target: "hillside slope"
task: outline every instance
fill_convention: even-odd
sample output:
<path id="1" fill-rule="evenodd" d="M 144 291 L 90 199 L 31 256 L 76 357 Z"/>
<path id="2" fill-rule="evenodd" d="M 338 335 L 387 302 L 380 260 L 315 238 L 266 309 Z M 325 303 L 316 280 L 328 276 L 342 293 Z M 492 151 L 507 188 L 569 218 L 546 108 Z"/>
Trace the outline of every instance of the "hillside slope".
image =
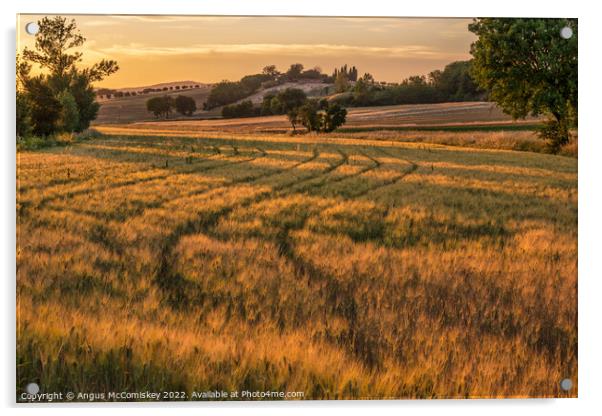
<path id="1" fill-rule="evenodd" d="M 280 85 L 260 90 L 250 96 L 238 101 L 239 102 L 250 100 L 255 104 L 258 104 L 262 102 L 264 96 L 270 94 L 275 94 L 282 90 L 289 88 L 295 88 L 303 90 L 307 95 L 311 97 L 327 95 L 329 88 L 332 88 L 333 84 L 320 82 L 287 82 Z"/>
<path id="2" fill-rule="evenodd" d="M 146 101 L 153 96 L 161 96 L 168 92 L 159 92 L 141 95 L 110 99 L 112 100 L 98 101 L 101 105 L 98 116 L 94 123 L 95 124 L 129 123 L 138 121 L 153 120 L 154 116 L 146 110 Z M 197 109 L 202 109 L 202 103 L 205 102 L 210 90 L 209 86 L 203 85 L 199 88 L 190 89 L 181 91 L 170 91 L 169 95 L 182 95 L 191 97 L 196 100 Z"/>

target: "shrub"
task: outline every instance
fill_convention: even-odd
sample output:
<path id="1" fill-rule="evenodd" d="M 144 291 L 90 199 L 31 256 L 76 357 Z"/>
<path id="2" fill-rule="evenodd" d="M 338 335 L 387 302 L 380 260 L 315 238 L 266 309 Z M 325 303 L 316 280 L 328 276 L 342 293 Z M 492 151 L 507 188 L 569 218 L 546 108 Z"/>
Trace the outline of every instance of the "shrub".
<path id="1" fill-rule="evenodd" d="M 50 138 L 46 137 L 34 136 L 28 135 L 30 136 L 17 136 L 17 150 L 36 150 L 54 144 L 54 141 Z"/>
<path id="2" fill-rule="evenodd" d="M 275 97 L 275 93 L 269 93 L 263 96 L 263 100 L 260 107 L 260 115 L 264 116 L 265 115 L 271 115 L 275 114 L 272 110 L 272 101 Z"/>
<path id="3" fill-rule="evenodd" d="M 71 132 L 61 132 L 54 135 L 53 138 L 54 143 L 51 144 L 56 145 L 63 146 L 71 144 L 75 141 L 75 135 Z"/>
<path id="4" fill-rule="evenodd" d="M 558 154 L 560 155 L 572 157 L 578 157 L 578 140 L 575 134 L 571 134 L 571 138 L 569 142 L 566 144 L 560 147 Z"/>
<path id="5" fill-rule="evenodd" d="M 550 152 L 557 154 L 561 147 L 569 143 L 570 138 L 569 127 L 569 122 L 567 118 L 554 119 L 545 120 L 543 125 L 539 130 L 540 137 L 547 141 Z"/>
<path id="6" fill-rule="evenodd" d="M 239 82 L 223 81 L 213 86 L 203 107 L 207 110 L 234 102 L 245 97 L 247 93 L 243 88 Z"/>
<path id="7" fill-rule="evenodd" d="M 273 80 L 272 76 L 265 74 L 257 74 L 253 75 L 248 75 L 240 79 L 240 84 L 247 94 L 251 94 L 256 91 L 261 87 L 263 83 Z"/>
<path id="8" fill-rule="evenodd" d="M 82 140 L 87 140 L 94 139 L 102 137 L 102 132 L 101 134 L 98 130 L 91 128 L 89 128 L 75 135 L 75 139 L 79 141 Z"/>
<path id="9" fill-rule="evenodd" d="M 246 100 L 238 104 L 229 105 L 222 107 L 222 117 L 228 118 L 251 117 L 261 115 L 261 108 L 254 106 L 250 100 Z"/>

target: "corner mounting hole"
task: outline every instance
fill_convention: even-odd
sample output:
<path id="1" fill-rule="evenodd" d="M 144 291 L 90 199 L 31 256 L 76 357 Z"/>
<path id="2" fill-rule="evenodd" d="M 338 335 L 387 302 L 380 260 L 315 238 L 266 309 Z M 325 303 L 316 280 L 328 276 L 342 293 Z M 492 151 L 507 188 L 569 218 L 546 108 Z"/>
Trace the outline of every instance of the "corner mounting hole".
<path id="1" fill-rule="evenodd" d="M 573 31 L 570 27 L 566 26 L 562 28 L 560 32 L 561 37 L 565 39 L 570 39 L 573 35 Z"/>
<path id="2" fill-rule="evenodd" d="M 31 23 L 27 23 L 25 27 L 26 32 L 30 35 L 34 35 L 38 33 L 39 29 L 39 25 L 38 24 L 34 22 L 29 22 Z"/>
<path id="3" fill-rule="evenodd" d="M 33 395 L 37 394 L 40 390 L 39 386 L 37 383 L 33 383 L 33 382 L 27 385 L 25 390 L 26 390 L 27 393 Z"/>
<path id="4" fill-rule="evenodd" d="M 560 384 L 561 389 L 565 391 L 569 391 L 572 388 L 573 384 L 571 379 L 566 378 L 562 380 Z"/>

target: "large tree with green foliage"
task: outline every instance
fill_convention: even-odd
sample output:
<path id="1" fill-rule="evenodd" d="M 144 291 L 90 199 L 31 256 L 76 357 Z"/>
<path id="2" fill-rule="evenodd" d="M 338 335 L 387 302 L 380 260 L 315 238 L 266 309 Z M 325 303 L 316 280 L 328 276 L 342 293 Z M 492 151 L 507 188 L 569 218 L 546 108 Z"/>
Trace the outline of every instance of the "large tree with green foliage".
<path id="1" fill-rule="evenodd" d="M 24 83 L 30 76 L 31 65 L 30 65 L 22 60 L 19 54 L 17 54 L 16 59 L 16 133 L 17 137 L 26 137 L 31 135 L 33 131 L 33 126 L 31 110 L 31 102 L 29 101 L 29 97 L 24 90 Z"/>
<path id="2" fill-rule="evenodd" d="M 299 108 L 307 101 L 307 96 L 303 90 L 295 88 L 287 88 L 278 93 L 272 102 L 274 107 L 272 108 L 275 113 L 286 114 L 292 126 L 294 131 L 296 131 L 296 126 L 299 121 Z"/>
<path id="3" fill-rule="evenodd" d="M 91 121 L 96 117 L 99 107 L 96 101 L 92 83 L 100 81 L 120 69 L 114 60 L 103 60 L 87 68 L 80 68 L 79 65 L 82 60 L 82 53 L 79 49 L 84 45 L 85 39 L 78 30 L 75 20 L 57 16 L 52 18 L 45 17 L 38 22 L 39 30 L 36 35 L 34 49 L 24 48 L 17 70 L 18 88 L 21 104 L 26 103 L 30 106 L 28 110 L 34 134 L 47 135 L 60 131 L 81 131 L 88 127 Z M 42 73 L 32 78 L 29 74 L 32 64 L 38 65 Z"/>
<path id="4" fill-rule="evenodd" d="M 328 132 L 332 132 L 340 126 L 344 124 L 346 120 L 347 110 L 337 104 L 329 104 L 321 115 L 321 131 Z"/>
<path id="5" fill-rule="evenodd" d="M 57 99 L 60 102 L 62 110 L 60 114 L 59 121 L 58 125 L 61 130 L 71 132 L 77 130 L 79 125 L 79 113 L 77 103 L 73 95 L 68 91 L 68 90 L 64 90 L 58 94 Z"/>
<path id="6" fill-rule="evenodd" d="M 79 69 L 76 64 L 82 61 L 83 52 L 77 51 L 69 51 L 75 48 L 82 47 L 86 40 L 79 31 L 74 19 L 68 22 L 66 18 L 59 16 L 53 18 L 45 17 L 38 22 L 39 30 L 35 38 L 35 50 L 24 48 L 23 53 L 23 58 L 28 61 L 36 63 L 41 67 L 49 70 L 51 75 L 58 78 L 62 81 L 69 81 L 71 73 L 75 72 L 84 76 L 91 82 L 101 81 L 105 77 L 115 72 L 119 69 L 116 61 L 104 59 L 88 68 Z"/>
<path id="7" fill-rule="evenodd" d="M 471 45 L 472 63 L 472 73 L 476 81 L 503 110 L 515 118 L 524 118 L 529 115 L 546 115 L 550 118 L 540 132 L 543 138 L 548 139 L 552 151 L 556 151 L 569 141 L 571 128 L 577 124 L 577 19 L 554 19 L 532 18 L 527 19 L 505 18 L 484 18 L 475 20 L 469 26 L 469 30 L 477 35 L 478 39 Z M 568 39 L 563 38 L 560 32 L 565 26 L 572 29 L 573 35 Z"/>
<path id="8" fill-rule="evenodd" d="M 36 76 L 27 80 L 27 91 L 26 95 L 29 106 L 29 112 L 32 122 L 32 132 L 37 136 L 47 136 L 56 132 L 58 128 L 61 117 L 62 109 L 61 103 L 51 89 L 43 76 Z"/>
<path id="9" fill-rule="evenodd" d="M 331 132 L 346 122 L 347 110 L 335 103 L 331 103 L 324 99 L 319 101 L 313 100 L 308 100 L 299 108 L 297 113 L 298 119 L 305 128 L 310 132 L 314 131 L 319 132 Z"/>

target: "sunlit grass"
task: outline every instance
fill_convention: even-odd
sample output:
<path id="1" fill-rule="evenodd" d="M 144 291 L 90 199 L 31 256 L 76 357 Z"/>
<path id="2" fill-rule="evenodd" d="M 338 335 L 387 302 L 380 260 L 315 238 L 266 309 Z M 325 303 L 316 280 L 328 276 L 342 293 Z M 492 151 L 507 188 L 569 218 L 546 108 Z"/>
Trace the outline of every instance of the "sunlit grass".
<path id="1" fill-rule="evenodd" d="M 558 388 L 561 378 L 577 381 L 577 164 L 574 158 L 532 153 L 403 142 L 404 137 L 364 137 L 358 133 L 302 136 L 194 132 L 183 138 L 181 129 L 170 133 L 173 137 L 146 137 L 149 131 L 114 126 L 104 130 L 125 135 L 106 136 L 66 148 L 18 153 L 17 293 L 18 297 L 17 390 L 34 380 L 46 391 L 197 390 L 230 389 L 305 391 L 305 398 L 522 397 L 576 396 L 577 388 L 565 393 Z"/>

